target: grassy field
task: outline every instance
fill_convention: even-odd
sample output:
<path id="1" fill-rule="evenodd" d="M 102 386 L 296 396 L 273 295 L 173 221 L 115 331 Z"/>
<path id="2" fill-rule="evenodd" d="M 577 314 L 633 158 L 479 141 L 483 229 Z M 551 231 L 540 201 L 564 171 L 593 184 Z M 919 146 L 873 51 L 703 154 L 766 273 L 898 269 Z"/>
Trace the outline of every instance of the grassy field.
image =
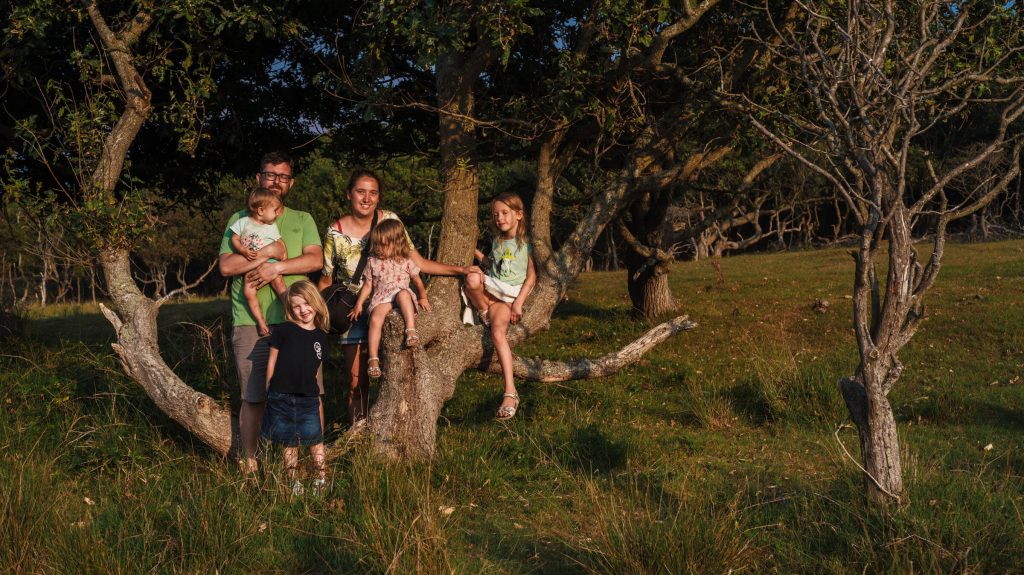
<path id="1" fill-rule="evenodd" d="M 331 468 L 331 487 L 323 497 L 292 498 L 283 491 L 274 464 L 258 482 L 248 482 L 162 414 L 122 372 L 110 349 L 111 329 L 94 309 L 32 310 L 25 339 L 2 343 L 0 364 L 0 566 L 15 573 L 145 572 L 538 573 L 1008 573 L 1024 571 L 1024 242 L 951 245 L 936 288 L 926 301 L 929 318 L 902 357 L 908 369 L 892 396 L 900 428 L 909 504 L 889 514 L 864 503 L 859 471 L 857 440 L 837 389 L 838 378 L 852 373 L 856 362 L 851 320 L 852 259 L 842 250 L 733 257 L 721 261 L 721 276 L 708 262 L 680 263 L 671 274 L 672 291 L 699 327 L 667 341 L 635 366 L 602 381 L 522 385 L 523 409 L 509 424 L 492 421 L 501 388 L 497 376 L 467 373 L 442 415 L 437 460 L 423 465 L 382 465 L 359 446 L 340 457 Z M 552 328 L 515 350 L 520 354 L 559 358 L 600 355 L 619 347 L 650 327 L 631 320 L 622 272 L 586 274 L 552 320 Z M 166 306 L 161 315 L 164 356 L 193 385 L 226 401 L 238 401 L 227 343 L 228 307 L 224 300 Z M 342 422 L 344 398 L 338 383 L 329 387 L 328 418 Z M 832 303 L 825 314 L 811 309 L 818 297 Z"/>

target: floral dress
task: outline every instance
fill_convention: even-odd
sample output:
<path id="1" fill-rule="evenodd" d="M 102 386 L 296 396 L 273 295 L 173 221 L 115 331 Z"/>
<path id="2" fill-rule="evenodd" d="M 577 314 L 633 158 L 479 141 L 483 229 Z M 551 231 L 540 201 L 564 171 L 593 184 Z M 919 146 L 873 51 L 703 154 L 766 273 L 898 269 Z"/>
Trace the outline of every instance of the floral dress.
<path id="1" fill-rule="evenodd" d="M 367 309 L 371 310 L 379 304 L 393 302 L 398 293 L 404 290 L 409 291 L 414 303 L 417 295 L 410 289 L 410 282 L 412 275 L 420 273 L 420 268 L 409 258 L 398 258 L 380 259 L 370 255 L 364 274 L 364 280 L 371 280 L 373 284 L 373 293 Z"/>

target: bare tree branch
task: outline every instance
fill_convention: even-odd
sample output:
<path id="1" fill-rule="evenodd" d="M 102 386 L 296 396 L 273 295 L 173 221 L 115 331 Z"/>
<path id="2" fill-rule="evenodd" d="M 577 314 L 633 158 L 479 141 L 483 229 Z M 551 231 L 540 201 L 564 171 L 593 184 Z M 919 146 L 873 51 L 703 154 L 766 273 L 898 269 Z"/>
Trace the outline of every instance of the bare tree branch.
<path id="1" fill-rule="evenodd" d="M 689 320 L 687 315 L 683 315 L 658 325 L 621 349 L 594 360 L 585 359 L 563 362 L 535 359 L 514 358 L 514 372 L 517 377 L 545 383 L 606 377 L 636 362 L 655 346 L 678 333 L 694 329 L 698 324 Z M 501 373 L 496 357 L 492 357 L 492 361 L 486 365 L 486 370 L 493 373 Z"/>

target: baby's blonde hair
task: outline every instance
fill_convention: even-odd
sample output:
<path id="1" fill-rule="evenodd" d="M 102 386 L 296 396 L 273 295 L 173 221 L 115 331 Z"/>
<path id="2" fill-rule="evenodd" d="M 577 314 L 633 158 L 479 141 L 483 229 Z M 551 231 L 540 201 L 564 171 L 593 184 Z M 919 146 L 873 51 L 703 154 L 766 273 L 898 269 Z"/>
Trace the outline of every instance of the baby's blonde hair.
<path id="1" fill-rule="evenodd" d="M 403 224 L 397 219 L 387 219 L 379 222 L 370 233 L 371 250 L 373 255 L 380 259 L 393 259 L 408 258 L 410 251 Z"/>
<path id="2" fill-rule="evenodd" d="M 325 301 L 316 288 L 312 283 L 306 280 L 300 280 L 290 285 L 287 291 L 287 299 L 288 303 L 285 307 L 285 314 L 287 319 L 294 322 L 298 322 L 298 318 L 294 315 L 291 304 L 291 298 L 294 296 L 303 298 L 316 312 L 314 323 L 316 327 L 325 332 L 330 332 L 330 326 L 329 313 Z"/>
<path id="3" fill-rule="evenodd" d="M 256 216 L 260 208 L 265 208 L 281 201 L 277 194 L 268 188 L 260 187 L 251 192 L 247 201 L 247 206 L 250 216 Z"/>

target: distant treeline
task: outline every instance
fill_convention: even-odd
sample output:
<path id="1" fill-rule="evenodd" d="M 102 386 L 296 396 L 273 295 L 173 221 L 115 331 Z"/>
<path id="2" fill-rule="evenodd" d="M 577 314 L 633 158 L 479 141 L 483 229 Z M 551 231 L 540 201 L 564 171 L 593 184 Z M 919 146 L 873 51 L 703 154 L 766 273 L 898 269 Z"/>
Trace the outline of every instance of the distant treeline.
<path id="1" fill-rule="evenodd" d="M 677 200 L 667 211 L 662 249 L 671 252 L 676 260 L 694 260 L 752 251 L 802 249 L 841 244 L 856 232 L 844 207 L 812 172 L 792 163 L 781 163 L 762 179 L 758 196 L 722 205 L 720 190 L 697 190 Z M 41 304 L 96 301 L 107 296 L 95 252 L 77 246 L 74 230 L 61 221 L 32 212 L 32 207 L 13 203 L 4 207 L 4 224 L 0 231 L 0 297 L 4 303 Z M 154 213 L 152 231 L 133 254 L 135 275 L 147 294 L 159 298 L 178 289 L 182 298 L 191 295 L 211 296 L 224 293 L 229 282 L 210 266 L 216 261 L 223 226 L 231 212 L 241 208 L 252 181 L 224 175 L 218 184 L 219 209 L 169 203 L 161 213 Z M 441 205 L 437 192 L 437 173 L 416 159 L 393 160 L 381 169 L 387 190 L 383 206 L 403 214 L 418 249 L 427 254 L 437 248 Z M 303 162 L 288 205 L 314 214 L 322 231 L 339 214 L 341 190 L 350 163 L 317 157 Z M 982 241 L 1024 235 L 1024 208 L 1020 180 L 1012 191 L 952 230 L 963 241 Z M 510 188 L 523 194 L 529 202 L 530 172 L 526 165 L 483 165 L 489 187 L 488 197 Z M 629 248 L 619 229 L 611 227 L 604 232 L 590 258 L 590 270 L 616 270 L 624 268 L 623 256 Z M 581 201 L 558 205 L 559 224 L 568 228 L 587 204 Z M 486 225 L 488 215 L 481 211 L 481 225 Z"/>

